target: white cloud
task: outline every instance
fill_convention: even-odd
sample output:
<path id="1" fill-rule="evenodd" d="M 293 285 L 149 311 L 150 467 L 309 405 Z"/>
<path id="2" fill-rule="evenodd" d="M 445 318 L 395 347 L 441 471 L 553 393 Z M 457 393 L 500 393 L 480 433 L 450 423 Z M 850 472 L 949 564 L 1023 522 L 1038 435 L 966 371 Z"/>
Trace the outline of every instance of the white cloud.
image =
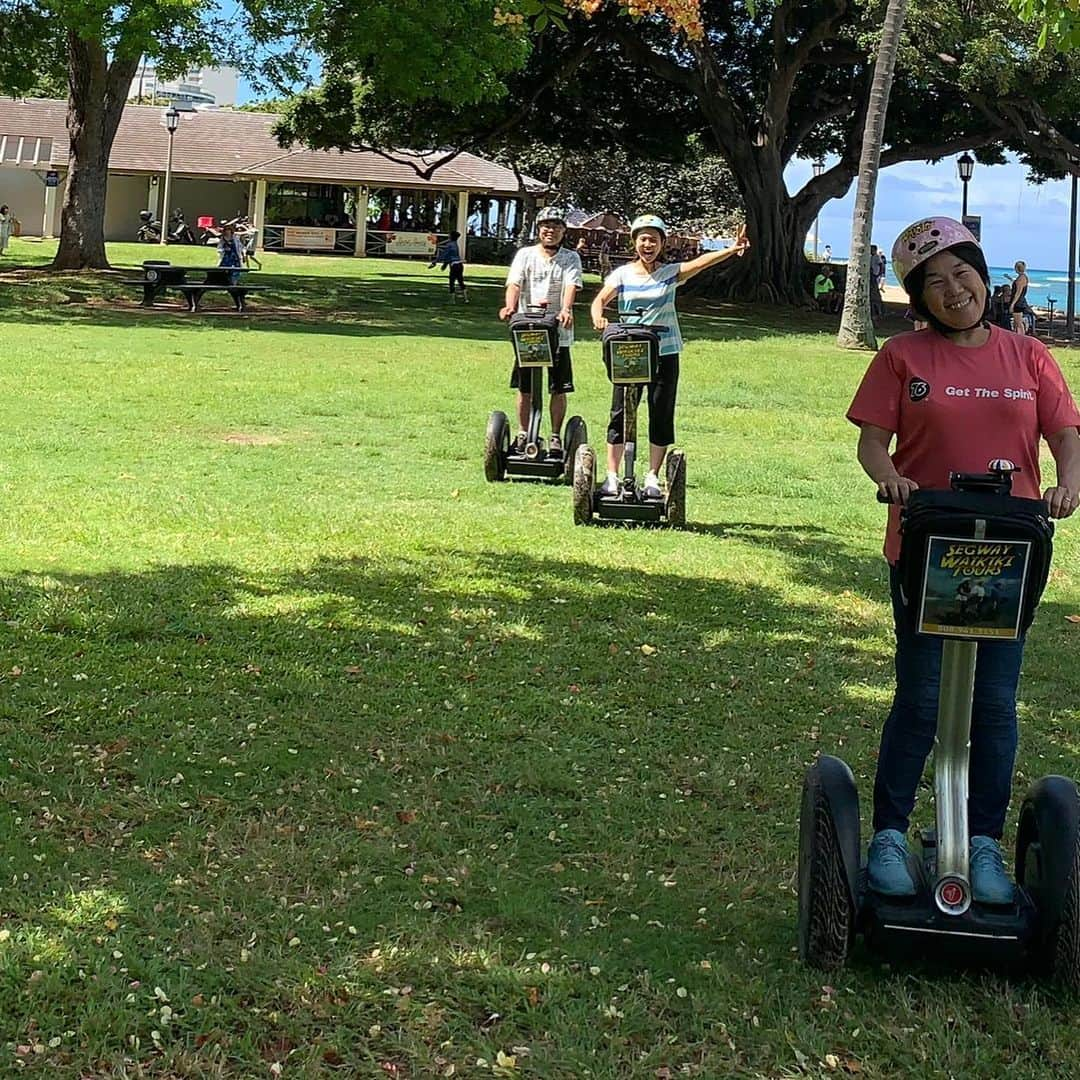
<path id="1" fill-rule="evenodd" d="M 1026 168 L 1013 159 L 1001 166 L 977 166 L 969 186 L 969 213 L 981 215 L 983 243 L 990 265 L 1007 266 L 1022 258 L 1033 268 L 1060 269 L 1067 267 L 1070 188 L 1068 180 L 1035 185 L 1026 182 Z M 874 240 L 888 250 L 902 228 L 926 213 L 960 217 L 963 190 L 952 158 L 935 164 L 911 162 L 881 170 L 875 202 Z M 855 184 L 844 198 L 827 203 L 820 215 L 820 244 L 829 243 L 838 257 L 848 250 Z M 789 190 L 796 191 L 813 175 L 809 161 L 793 161 L 785 174 Z"/>

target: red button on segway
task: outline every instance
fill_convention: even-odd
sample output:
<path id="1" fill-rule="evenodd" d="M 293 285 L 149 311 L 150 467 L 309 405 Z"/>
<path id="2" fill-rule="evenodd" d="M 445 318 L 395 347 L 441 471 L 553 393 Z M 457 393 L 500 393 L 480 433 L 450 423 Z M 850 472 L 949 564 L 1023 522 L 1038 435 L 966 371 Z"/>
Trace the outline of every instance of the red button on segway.
<path id="1" fill-rule="evenodd" d="M 941 896 L 944 903 L 950 906 L 956 906 L 962 903 L 964 895 L 963 890 L 960 885 L 954 882 L 950 882 L 943 886 L 941 892 Z"/>

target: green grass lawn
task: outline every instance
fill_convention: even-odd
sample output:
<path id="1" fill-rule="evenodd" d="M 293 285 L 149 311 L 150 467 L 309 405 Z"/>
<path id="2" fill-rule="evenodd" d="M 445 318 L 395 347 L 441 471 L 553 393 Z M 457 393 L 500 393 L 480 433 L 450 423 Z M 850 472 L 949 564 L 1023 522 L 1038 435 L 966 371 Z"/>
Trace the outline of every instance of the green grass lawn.
<path id="1" fill-rule="evenodd" d="M 838 351 L 826 317 L 720 304 L 687 304 L 678 438 L 688 457 L 687 531 L 574 528 L 567 487 L 483 482 L 482 445 L 488 411 L 511 406 L 499 268 L 469 267 L 472 304 L 450 306 L 444 277 L 418 263 L 268 256 L 248 316 L 211 295 L 206 315 L 142 311 L 116 275 L 5 273 L 0 288 L 0 1076 L 85 1077 L 796 1077 L 1069 1077 L 1080 1071 L 1077 1002 L 1034 980 L 916 965 L 890 968 L 860 948 L 846 972 L 825 979 L 795 957 L 797 811 L 802 772 L 820 749 L 843 754 L 858 775 L 866 808 L 892 669 L 880 508 L 854 459 L 854 431 L 842 417 L 868 356 Z M 1080 625 L 1080 535 L 1073 521 L 1061 527 L 1052 581 L 1030 638 L 1024 682 L 1018 789 L 1045 772 L 1080 775 Z M 582 308 L 573 403 L 601 444 L 610 389 Z M 44 265 L 50 245 L 16 240 L 0 267 Z M 110 247 L 116 266 L 135 266 L 151 249 Z M 169 248 L 168 257 L 209 266 L 211 253 Z M 1080 356 L 1059 354 L 1073 387 L 1080 389 Z"/>

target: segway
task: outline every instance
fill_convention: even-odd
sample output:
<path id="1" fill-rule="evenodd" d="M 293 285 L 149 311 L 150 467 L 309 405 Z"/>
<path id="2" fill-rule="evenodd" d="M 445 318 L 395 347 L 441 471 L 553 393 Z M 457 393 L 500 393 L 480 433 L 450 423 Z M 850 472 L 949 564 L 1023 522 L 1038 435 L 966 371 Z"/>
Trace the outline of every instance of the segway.
<path id="1" fill-rule="evenodd" d="M 869 889 L 861 858 L 859 798 L 851 769 L 838 757 L 821 756 L 806 774 L 802 795 L 798 876 L 799 954 L 810 965 L 828 970 L 843 965 L 860 932 L 871 949 L 893 957 L 932 952 L 978 963 L 1032 966 L 1080 990 L 1080 797 L 1075 781 L 1054 775 L 1039 779 L 1024 796 L 1020 811 L 1015 854 L 1016 886 L 1012 903 L 1002 907 L 974 901 L 969 878 L 968 793 L 969 739 L 976 659 L 980 641 L 1017 639 L 1030 625 L 1049 572 L 1053 529 L 1043 502 L 1011 496 L 1011 468 L 1003 465 L 986 474 L 951 474 L 951 491 L 915 491 L 902 515 L 901 570 L 907 615 L 916 631 L 944 639 L 934 762 L 936 829 L 923 832 L 921 856 L 910 852 L 909 866 L 918 891 L 913 898 L 886 897 Z M 977 605 L 959 599 L 977 584 L 984 594 Z"/>
<path id="2" fill-rule="evenodd" d="M 502 481 L 508 477 L 551 480 L 569 484 L 573 481 L 573 464 L 577 450 L 587 439 L 587 427 L 580 416 L 571 416 L 564 424 L 561 450 L 553 450 L 541 437 L 544 401 L 543 388 L 544 372 L 554 365 L 559 350 L 559 328 L 557 315 L 547 313 L 546 304 L 512 315 L 509 326 L 516 359 L 527 384 L 522 390 L 530 395 L 530 415 L 524 448 L 512 444 L 508 417 L 500 410 L 490 414 L 486 435 L 484 457 L 485 478 L 490 482 Z"/>
<path id="3" fill-rule="evenodd" d="M 685 523 L 686 461 L 682 450 L 670 450 L 666 460 L 667 492 L 658 497 L 646 495 L 635 474 L 638 400 L 640 388 L 650 383 L 659 357 L 660 335 L 666 328 L 637 322 L 617 322 L 608 324 L 602 335 L 604 361 L 611 382 L 623 391 L 624 475 L 617 492 L 608 495 L 596 481 L 596 451 L 586 443 L 578 449 L 574 465 L 573 494 L 573 516 L 575 524 L 590 524 L 594 518 L 635 523 L 665 524 L 681 528 Z"/>

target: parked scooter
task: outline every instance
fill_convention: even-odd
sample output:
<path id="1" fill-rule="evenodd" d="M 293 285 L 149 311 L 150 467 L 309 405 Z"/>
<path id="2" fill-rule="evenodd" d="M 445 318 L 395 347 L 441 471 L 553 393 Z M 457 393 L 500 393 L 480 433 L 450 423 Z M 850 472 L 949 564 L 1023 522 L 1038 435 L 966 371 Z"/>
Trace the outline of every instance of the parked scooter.
<path id="1" fill-rule="evenodd" d="M 175 244 L 189 244 L 193 245 L 197 243 L 196 237 L 193 231 L 186 221 L 182 208 L 178 207 L 170 214 L 169 232 L 167 242 Z"/>
<path id="2" fill-rule="evenodd" d="M 154 216 L 151 210 L 143 210 L 138 212 L 141 223 L 137 231 L 136 240 L 140 243 L 159 243 L 161 236 L 161 224 Z"/>

